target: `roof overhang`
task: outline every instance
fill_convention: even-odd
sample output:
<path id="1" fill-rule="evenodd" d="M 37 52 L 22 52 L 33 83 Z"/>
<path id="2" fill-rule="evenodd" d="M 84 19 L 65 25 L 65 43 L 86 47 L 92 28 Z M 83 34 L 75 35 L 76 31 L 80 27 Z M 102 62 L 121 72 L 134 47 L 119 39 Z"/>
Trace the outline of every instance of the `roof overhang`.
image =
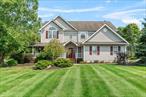
<path id="1" fill-rule="evenodd" d="M 73 41 L 69 41 L 63 44 L 63 46 L 66 46 L 68 44 L 72 43 L 77 46 L 79 45 L 75 42 Z"/>

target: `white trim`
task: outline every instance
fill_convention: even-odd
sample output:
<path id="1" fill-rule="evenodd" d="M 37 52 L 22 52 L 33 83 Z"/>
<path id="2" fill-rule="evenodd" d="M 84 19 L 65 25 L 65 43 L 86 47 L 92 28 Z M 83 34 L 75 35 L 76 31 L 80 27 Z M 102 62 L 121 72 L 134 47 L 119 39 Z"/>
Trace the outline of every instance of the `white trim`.
<path id="1" fill-rule="evenodd" d="M 88 40 L 87 38 L 83 43 L 83 44 L 91 38 L 99 31 L 105 26 L 105 24 L 95 32 L 89 37 L 88 36 Z"/>
<path id="2" fill-rule="evenodd" d="M 51 21 L 53 20 L 49 21 L 38 30 L 41 30 L 46 26 L 52 22 L 54 21 Z"/>
<path id="3" fill-rule="evenodd" d="M 57 16 L 54 18 L 50 21 L 49 21 L 38 30 L 41 30 L 46 26 L 52 22 L 55 23 L 53 21 L 57 19 L 59 17 L 63 20 L 65 21 L 63 22 L 65 22 L 75 30 L 78 31 L 75 27 L 74 27 L 68 22 L 61 17 L 62 16 Z M 63 29 L 64 29 L 64 28 L 63 27 Z"/>
<path id="4" fill-rule="evenodd" d="M 77 47 L 78 45 L 78 44 L 72 41 L 70 41 L 66 42 L 64 45 L 63 43 L 64 46 L 69 43 L 71 42 L 75 44 Z"/>
<path id="5" fill-rule="evenodd" d="M 63 20 L 70 26 L 71 26 L 74 30 L 79 31 L 74 27 L 68 22 L 60 16 L 57 16 L 54 20 L 58 18 L 59 17 Z"/>
<path id="6" fill-rule="evenodd" d="M 83 44 L 93 37 L 95 34 L 99 32 L 102 28 L 106 26 L 107 27 L 115 34 L 120 38 L 126 42 L 126 44 L 129 44 L 127 41 L 116 32 L 111 28 L 107 25 L 105 24 L 100 28 L 93 34 L 86 40 L 83 42 Z"/>
<path id="7" fill-rule="evenodd" d="M 114 31 L 114 35 L 115 34 L 123 40 L 128 44 L 130 43 L 127 41 L 115 31 L 112 29 L 110 28 L 112 27 L 107 26 L 109 25 L 106 25 L 113 33 Z"/>
<path id="8" fill-rule="evenodd" d="M 38 30 L 41 30 L 52 22 L 53 23 L 59 27 L 63 29 L 62 27 L 61 27 L 52 20 L 50 21 L 49 21 Z"/>

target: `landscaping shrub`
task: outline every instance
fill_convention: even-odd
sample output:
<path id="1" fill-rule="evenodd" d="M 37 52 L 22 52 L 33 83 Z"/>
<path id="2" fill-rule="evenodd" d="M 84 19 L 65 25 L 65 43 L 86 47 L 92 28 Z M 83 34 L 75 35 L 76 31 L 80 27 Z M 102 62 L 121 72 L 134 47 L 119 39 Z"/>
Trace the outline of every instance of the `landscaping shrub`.
<path id="1" fill-rule="evenodd" d="M 82 58 L 78 58 L 77 61 L 77 63 L 79 63 L 83 61 L 83 59 Z"/>
<path id="2" fill-rule="evenodd" d="M 88 62 L 86 61 L 80 61 L 80 64 L 88 64 Z"/>
<path id="3" fill-rule="evenodd" d="M 127 61 L 128 55 L 129 54 L 125 53 L 119 52 L 121 53 L 117 53 L 117 63 L 120 64 L 124 64 L 122 65 L 127 64 Z"/>
<path id="4" fill-rule="evenodd" d="M 59 58 L 54 61 L 54 65 L 58 67 L 69 67 L 73 65 L 73 62 L 69 59 Z"/>
<path id="5" fill-rule="evenodd" d="M 33 58 L 33 55 L 30 53 L 25 53 L 25 54 L 22 52 L 18 53 L 13 53 L 10 57 L 16 60 L 17 60 L 17 62 L 21 64 L 25 63 L 29 63 L 32 62 Z"/>
<path id="6" fill-rule="evenodd" d="M 17 60 L 18 63 L 23 63 L 22 56 L 23 58 L 23 53 L 13 53 L 13 55 L 12 53 L 10 57 L 16 60 Z"/>
<path id="7" fill-rule="evenodd" d="M 95 60 L 94 63 L 99 63 L 99 60 Z"/>
<path id="8" fill-rule="evenodd" d="M 24 53 L 23 60 L 24 63 L 29 63 L 33 61 L 33 55 L 30 53 L 26 53 L 25 55 Z"/>
<path id="9" fill-rule="evenodd" d="M 11 66 L 15 66 L 19 63 L 17 61 L 11 58 L 12 59 L 5 59 L 4 62 L 3 66 L 7 67 Z"/>
<path id="10" fill-rule="evenodd" d="M 45 60 L 41 60 L 36 63 L 35 64 L 35 69 L 40 69 L 41 70 L 46 68 L 50 65 L 52 65 L 52 62 L 50 61 Z"/>
<path id="11" fill-rule="evenodd" d="M 41 52 L 36 58 L 35 62 L 36 60 L 36 62 L 40 60 L 52 60 L 49 54 L 45 53 L 46 52 Z"/>
<path id="12" fill-rule="evenodd" d="M 145 64 L 146 66 L 146 57 L 141 57 L 139 61 L 136 63 L 141 64 Z"/>

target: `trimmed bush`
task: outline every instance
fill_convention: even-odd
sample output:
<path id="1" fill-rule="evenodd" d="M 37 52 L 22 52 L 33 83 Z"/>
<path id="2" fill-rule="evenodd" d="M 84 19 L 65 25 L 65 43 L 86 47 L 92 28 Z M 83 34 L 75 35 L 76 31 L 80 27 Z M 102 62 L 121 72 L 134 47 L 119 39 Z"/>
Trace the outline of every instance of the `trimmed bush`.
<path id="1" fill-rule="evenodd" d="M 28 53 L 24 54 L 24 60 L 23 58 L 24 62 L 24 63 L 28 63 L 33 62 L 33 55 L 31 53 Z"/>
<path id="2" fill-rule="evenodd" d="M 25 53 L 25 54 L 22 52 L 18 53 L 13 53 L 10 57 L 16 60 L 17 60 L 17 62 L 21 64 L 25 63 L 29 63 L 33 61 L 33 55 L 30 53 Z"/>
<path id="3" fill-rule="evenodd" d="M 83 59 L 81 58 L 77 58 L 77 63 L 79 63 L 83 61 Z"/>
<path id="4" fill-rule="evenodd" d="M 52 65 L 52 62 L 50 61 L 45 60 L 41 60 L 36 63 L 35 64 L 35 69 L 40 69 L 41 70 L 46 68 L 50 65 Z"/>
<path id="5" fill-rule="evenodd" d="M 36 61 L 43 60 L 52 60 L 50 56 L 52 56 L 44 52 L 41 52 L 37 57 L 35 61 L 38 62 Z"/>
<path id="6" fill-rule="evenodd" d="M 11 58 L 12 59 L 5 59 L 3 66 L 7 66 L 5 67 L 9 66 L 7 67 L 11 66 L 15 66 L 19 63 L 17 61 Z"/>
<path id="7" fill-rule="evenodd" d="M 54 61 L 54 65 L 58 67 L 63 67 L 61 68 L 65 67 L 69 67 L 73 65 L 73 62 L 69 59 L 59 58 Z"/>

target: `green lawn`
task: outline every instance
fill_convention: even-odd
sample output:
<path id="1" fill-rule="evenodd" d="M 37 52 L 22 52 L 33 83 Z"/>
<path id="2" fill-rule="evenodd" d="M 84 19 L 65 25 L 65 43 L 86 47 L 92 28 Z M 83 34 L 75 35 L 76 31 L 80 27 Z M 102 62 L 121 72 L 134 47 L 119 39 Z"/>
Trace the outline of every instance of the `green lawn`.
<path id="1" fill-rule="evenodd" d="M 146 97 L 146 67 L 130 66 L 122 66 L 112 65 L 106 64 L 108 65 L 77 65 L 70 68 L 54 70 L 33 70 L 29 67 L 20 67 L 4 68 L 0 68 L 0 97 Z"/>

